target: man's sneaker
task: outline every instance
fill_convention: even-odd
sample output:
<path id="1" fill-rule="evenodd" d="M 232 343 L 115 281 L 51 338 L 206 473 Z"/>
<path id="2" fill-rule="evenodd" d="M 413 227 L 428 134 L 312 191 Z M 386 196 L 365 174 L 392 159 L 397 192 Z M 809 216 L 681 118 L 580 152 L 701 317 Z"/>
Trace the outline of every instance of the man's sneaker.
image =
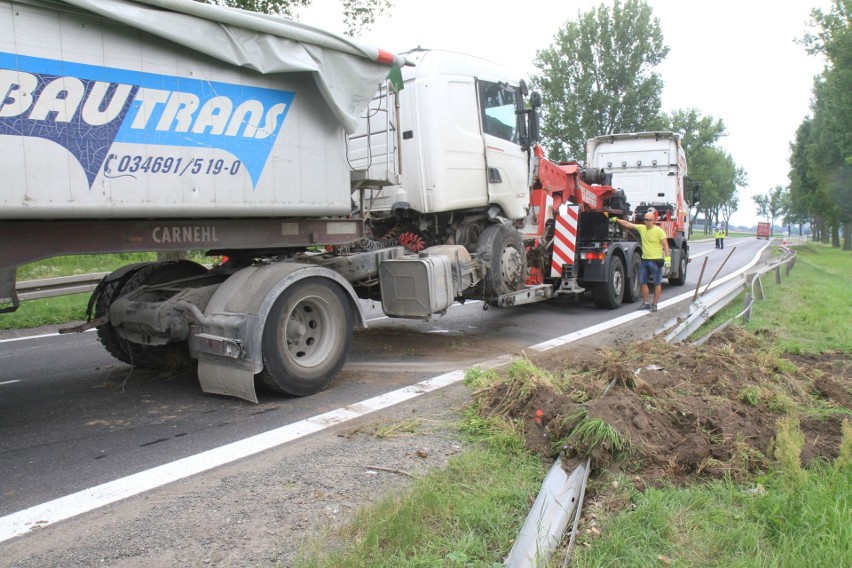
<path id="1" fill-rule="evenodd" d="M 649 311 L 653 313 L 653 312 L 657 312 L 657 304 L 653 304 L 649 306 Z"/>
<path id="2" fill-rule="evenodd" d="M 643 302 L 639 307 L 637 311 L 646 310 L 650 310 L 651 307 L 649 303 L 647 302 Z"/>

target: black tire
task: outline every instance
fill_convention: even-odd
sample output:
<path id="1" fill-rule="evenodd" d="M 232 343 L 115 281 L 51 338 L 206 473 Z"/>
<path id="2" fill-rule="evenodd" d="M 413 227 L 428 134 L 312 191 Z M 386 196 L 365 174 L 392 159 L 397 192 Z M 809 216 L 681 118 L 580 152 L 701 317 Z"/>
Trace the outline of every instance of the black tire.
<path id="1" fill-rule="evenodd" d="M 122 362 L 138 367 L 145 368 L 175 371 L 191 366 L 192 360 L 188 352 L 188 347 L 186 341 L 154 346 L 132 343 L 122 339 L 110 322 L 97 327 L 99 339 L 109 353 Z M 108 313 L 109 308 L 115 300 L 144 285 L 153 285 L 204 274 L 207 269 L 196 263 L 184 260 L 145 264 L 121 278 L 104 286 L 96 305 L 96 317 Z"/>
<path id="2" fill-rule="evenodd" d="M 131 358 L 127 350 L 127 342 L 120 337 L 111 323 L 107 323 L 97 326 L 96 330 L 98 339 L 108 353 L 121 362 L 131 365 Z M 107 314 L 111 305 L 121 294 L 121 289 L 132 274 L 131 273 L 125 277 L 104 282 L 99 286 L 98 295 L 95 304 L 94 317 L 99 318 Z"/>
<path id="3" fill-rule="evenodd" d="M 668 278 L 669 285 L 680 286 L 685 284 L 687 275 L 688 258 L 686 248 L 681 248 L 678 263 L 679 265 L 678 276 Z"/>
<path id="4" fill-rule="evenodd" d="M 512 227 L 502 224 L 493 224 L 485 228 L 481 235 L 477 249 L 477 256 L 486 263 L 488 270 L 483 280 L 485 296 L 490 297 L 500 296 L 522 289 L 525 283 L 527 268 L 526 256 L 522 237 L 518 231 Z"/>
<path id="5" fill-rule="evenodd" d="M 631 266 L 627 277 L 628 285 L 625 289 L 623 301 L 628 303 L 632 303 L 638 301 L 642 298 L 641 291 L 641 286 L 639 282 L 639 272 L 641 260 L 640 257 L 640 251 L 637 249 L 632 256 Z"/>
<path id="6" fill-rule="evenodd" d="M 353 326 L 353 314 L 347 297 L 339 285 L 325 278 L 307 278 L 288 287 L 275 301 L 264 326 L 262 341 L 264 370 L 257 376 L 261 385 L 275 391 L 297 396 L 306 396 L 322 391 L 336 378 L 346 359 L 352 342 Z"/>
<path id="7" fill-rule="evenodd" d="M 613 309 L 617 308 L 621 305 L 625 291 L 626 283 L 624 264 L 622 260 L 619 256 L 612 256 L 607 274 L 607 281 L 594 283 L 592 290 L 593 302 L 597 308 L 606 309 Z"/>

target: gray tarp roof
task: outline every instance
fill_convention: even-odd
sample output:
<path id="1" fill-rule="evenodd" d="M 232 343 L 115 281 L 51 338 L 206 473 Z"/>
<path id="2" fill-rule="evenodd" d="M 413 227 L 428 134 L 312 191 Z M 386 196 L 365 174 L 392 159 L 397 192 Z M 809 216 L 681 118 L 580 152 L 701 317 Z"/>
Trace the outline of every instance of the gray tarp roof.
<path id="1" fill-rule="evenodd" d="M 330 108 L 347 132 L 354 132 L 357 120 L 388 74 L 392 65 L 403 66 L 406 58 L 354 40 L 284 18 L 196 2 L 192 0 L 58 0 L 64 3 L 164 38 L 233 65 L 252 69 L 264 74 L 296 72 L 312 72 Z M 51 1 L 23 0 L 34 4 L 57 5 Z"/>

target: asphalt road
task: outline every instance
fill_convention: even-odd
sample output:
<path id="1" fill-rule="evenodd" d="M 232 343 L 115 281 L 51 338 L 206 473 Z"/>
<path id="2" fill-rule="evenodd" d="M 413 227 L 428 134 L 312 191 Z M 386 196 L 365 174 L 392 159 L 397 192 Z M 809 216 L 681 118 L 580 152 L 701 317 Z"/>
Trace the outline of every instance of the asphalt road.
<path id="1" fill-rule="evenodd" d="M 508 353 L 519 353 L 531 345 L 583 329 L 635 311 L 637 304 L 626 304 L 616 311 L 595 310 L 590 301 L 555 301 L 505 309 L 489 308 L 477 301 L 455 306 L 445 315 L 426 322 L 388 319 L 382 315 L 380 305 L 365 305 L 370 329 L 357 332 L 350 356 L 339 379 L 326 391 L 306 398 L 290 398 L 259 392 L 259 404 L 202 393 L 194 376 L 165 377 L 152 372 L 133 369 L 109 357 L 93 333 L 0 340 L 0 517 L 82 490 L 391 391 L 454 369 L 463 369 Z M 664 286 L 663 301 L 694 290 L 702 264 L 707 260 L 703 283 L 707 283 L 735 246 L 717 280 L 751 262 L 767 242 L 754 239 L 727 239 L 725 251 L 715 250 L 712 241 L 692 243 L 687 285 L 680 287 Z"/>

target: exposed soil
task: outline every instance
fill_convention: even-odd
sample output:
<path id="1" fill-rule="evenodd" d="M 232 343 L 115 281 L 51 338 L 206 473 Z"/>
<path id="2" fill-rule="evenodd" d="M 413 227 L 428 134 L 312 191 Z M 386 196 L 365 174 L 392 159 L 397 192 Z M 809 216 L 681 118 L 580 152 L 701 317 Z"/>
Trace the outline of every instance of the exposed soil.
<path id="1" fill-rule="evenodd" d="M 532 360 L 545 376 L 511 379 L 494 386 L 483 395 L 489 411 L 524 421 L 528 447 L 544 456 L 553 456 L 563 448 L 568 458 L 591 456 L 593 468 L 616 470 L 637 475 L 647 484 L 662 481 L 680 483 L 698 476 L 742 476 L 760 469 L 772 458 L 777 420 L 798 408 L 817 408 L 822 412 L 803 415 L 800 422 L 805 441 L 801 459 L 805 465 L 818 458 L 834 458 L 838 454 L 843 418 L 852 419 L 852 365 L 847 355 L 775 356 L 762 348 L 761 338 L 731 327 L 700 346 L 666 344 L 661 340 L 644 340 L 619 351 L 606 350 L 578 355 L 565 351 Z M 613 428 L 625 446 L 581 436 L 578 427 L 584 420 L 599 419 Z M 533 389 L 521 387 L 532 381 Z"/>

